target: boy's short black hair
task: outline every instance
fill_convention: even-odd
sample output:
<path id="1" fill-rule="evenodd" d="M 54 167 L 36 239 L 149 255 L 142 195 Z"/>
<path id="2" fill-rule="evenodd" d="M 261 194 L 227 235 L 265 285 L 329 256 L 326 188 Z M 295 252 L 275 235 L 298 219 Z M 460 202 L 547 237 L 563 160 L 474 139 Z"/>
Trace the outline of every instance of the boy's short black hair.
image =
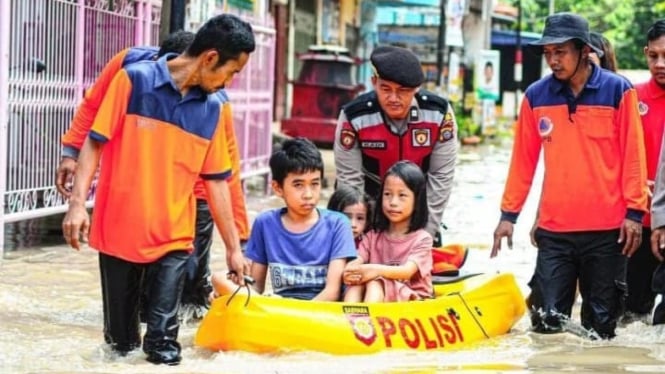
<path id="1" fill-rule="evenodd" d="M 176 53 L 180 54 L 184 52 L 187 48 L 194 40 L 194 33 L 187 31 L 181 30 L 172 33 L 166 37 L 166 39 L 161 43 L 160 48 L 158 52 L 158 57 L 162 57 L 164 55 L 168 53 Z"/>
<path id="2" fill-rule="evenodd" d="M 194 57 L 201 55 L 205 51 L 212 49 L 216 50 L 219 55 L 217 66 L 222 66 L 229 60 L 238 58 L 241 53 L 252 53 L 255 49 L 255 40 L 251 25 L 236 16 L 229 14 L 223 14 L 210 18 L 197 32 L 193 41 L 186 50 L 187 55 Z"/>
<path id="3" fill-rule="evenodd" d="M 647 34 L 647 43 L 653 41 L 660 38 L 661 36 L 665 35 L 665 19 L 660 19 L 653 23 L 652 26 L 648 29 Z"/>
<path id="4" fill-rule="evenodd" d="M 399 177 L 414 194 L 414 205 L 412 215 L 410 219 L 408 232 L 413 232 L 420 229 L 424 229 L 428 221 L 428 209 L 426 191 L 426 179 L 424 174 L 420 168 L 413 162 L 407 160 L 403 160 L 396 163 L 388 169 L 383 179 L 377 201 L 377 207 L 375 211 L 373 226 L 376 231 L 384 231 L 388 230 L 390 226 L 390 222 L 384 213 L 382 208 L 383 204 L 383 193 L 386 179 L 390 176 Z"/>
<path id="5" fill-rule="evenodd" d="M 317 147 L 310 141 L 304 138 L 298 137 L 299 138 L 288 139 L 282 142 L 281 145 L 277 145 L 270 158 L 269 163 L 272 175 L 272 179 L 282 186 L 285 179 L 289 173 L 301 174 L 313 171 L 319 171 L 321 174 L 321 178 L 323 178 L 324 165 L 321 154 Z"/>

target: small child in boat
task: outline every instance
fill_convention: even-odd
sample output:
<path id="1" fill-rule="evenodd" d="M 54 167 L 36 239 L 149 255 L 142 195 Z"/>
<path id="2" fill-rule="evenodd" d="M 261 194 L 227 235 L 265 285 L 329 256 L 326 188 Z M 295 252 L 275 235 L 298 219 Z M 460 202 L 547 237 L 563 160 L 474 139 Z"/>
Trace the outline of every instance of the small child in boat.
<path id="1" fill-rule="evenodd" d="M 287 139 L 272 155 L 269 161 L 272 175 L 272 188 L 275 194 L 284 200 L 286 207 L 263 212 L 255 219 L 244 256 L 252 261 L 250 275 L 255 281 L 254 288 L 260 293 L 264 293 L 267 275 L 270 276 L 273 292 L 278 296 L 299 299 L 325 301 L 338 301 L 341 294 L 342 274 L 347 261 L 356 257 L 356 249 L 348 220 L 340 213 L 318 208 L 323 176 L 323 162 L 321 154 L 313 143 L 303 138 Z M 211 277 L 216 294 L 229 294 L 238 287 L 223 274 L 216 273 Z"/>
<path id="2" fill-rule="evenodd" d="M 344 185 L 337 188 L 330 198 L 327 207 L 330 210 L 340 212 L 347 216 L 351 223 L 351 227 L 356 246 L 357 247 L 367 231 L 369 231 L 370 226 L 369 222 L 371 215 L 372 207 L 369 198 L 365 193 L 358 189 L 353 187 Z"/>
<path id="3" fill-rule="evenodd" d="M 433 243 L 432 237 L 425 229 L 428 217 L 425 176 L 417 165 L 409 161 L 399 161 L 387 171 L 381 186 L 381 195 L 377 202 L 373 223 L 374 228 L 365 235 L 358 248 L 358 258 L 350 262 L 344 269 L 343 279 L 348 288 L 343 301 L 349 302 L 387 302 L 423 299 L 432 297 L 433 291 L 431 274 L 432 268 L 432 258 L 431 251 Z"/>

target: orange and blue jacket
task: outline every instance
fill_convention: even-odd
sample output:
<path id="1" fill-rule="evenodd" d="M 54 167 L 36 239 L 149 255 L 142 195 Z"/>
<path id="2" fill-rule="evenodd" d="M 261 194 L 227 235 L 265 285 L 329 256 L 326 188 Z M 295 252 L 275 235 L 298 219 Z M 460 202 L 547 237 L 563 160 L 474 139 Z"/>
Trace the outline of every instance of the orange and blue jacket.
<path id="1" fill-rule="evenodd" d="M 155 61 L 159 48 L 147 46 L 127 48 L 114 56 L 106 65 L 93 85 L 86 92 L 82 102 L 79 106 L 68 131 L 62 136 L 63 156 L 76 159 L 85 139 L 88 135 L 104 97 L 114 76 L 124 67 L 140 61 Z M 224 105 L 224 128 L 226 132 L 227 145 L 232 165 L 232 176 L 228 179 L 235 225 L 241 240 L 248 240 L 250 232 L 243 188 L 241 183 L 240 154 L 236 138 L 232 110 L 224 91 L 220 90 L 218 94 Z M 206 199 L 206 192 L 202 180 L 198 180 L 195 189 L 195 194 L 198 199 Z"/>
<path id="2" fill-rule="evenodd" d="M 659 157 L 661 152 L 662 142 L 665 125 L 665 91 L 653 78 L 649 81 L 635 86 L 639 102 L 638 107 L 641 116 L 644 134 L 644 141 L 646 153 L 647 167 L 647 179 L 650 181 L 655 181 L 658 168 Z M 646 228 L 651 226 L 651 215 L 647 212 L 643 220 L 643 224 Z"/>
<path id="3" fill-rule="evenodd" d="M 574 232 L 617 229 L 625 218 L 640 222 L 647 209 L 646 174 L 646 158 L 636 92 L 627 80 L 608 71 L 593 67 L 592 73 L 580 94 L 576 98 L 568 86 L 550 75 L 534 83 L 526 90 L 517 123 L 510 167 L 501 204 L 502 219 L 515 223 L 528 195 L 542 148 L 544 161 L 544 176 L 538 223 L 538 227 L 555 232 Z"/>
<path id="4" fill-rule="evenodd" d="M 135 263 L 148 263 L 156 261 L 170 251 L 191 250 L 194 237 L 196 214 L 196 198 L 193 192 L 197 179 L 221 180 L 231 176 L 231 166 L 223 123 L 223 107 L 218 95 L 209 95 L 198 87 L 193 88 L 183 97 L 172 79 L 166 63 L 167 58 L 174 55 L 167 55 L 154 62 L 138 62 L 121 69 L 114 77 L 103 100 L 89 134 L 91 139 L 104 144 L 90 234 L 90 246 L 105 254 Z"/>

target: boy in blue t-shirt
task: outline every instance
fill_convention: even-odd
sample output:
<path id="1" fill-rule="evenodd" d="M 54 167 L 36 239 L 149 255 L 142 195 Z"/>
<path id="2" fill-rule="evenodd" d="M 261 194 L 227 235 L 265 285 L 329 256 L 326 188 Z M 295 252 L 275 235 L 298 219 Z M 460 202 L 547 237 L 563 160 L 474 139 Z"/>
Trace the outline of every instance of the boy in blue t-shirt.
<path id="1" fill-rule="evenodd" d="M 253 224 L 245 255 L 252 262 L 250 274 L 255 280 L 254 288 L 261 293 L 265 291 L 266 275 L 270 276 L 274 293 L 283 297 L 323 301 L 336 301 L 340 299 L 343 271 L 348 259 L 356 258 L 356 248 L 348 219 L 340 213 L 318 208 L 323 174 L 323 162 L 320 152 L 313 143 L 303 138 L 285 140 L 281 147 L 273 153 L 270 159 L 273 192 L 284 199 L 286 207 L 271 210 L 261 213 Z M 214 274 L 212 280 L 216 293 L 225 294 L 238 287 L 219 274 Z"/>

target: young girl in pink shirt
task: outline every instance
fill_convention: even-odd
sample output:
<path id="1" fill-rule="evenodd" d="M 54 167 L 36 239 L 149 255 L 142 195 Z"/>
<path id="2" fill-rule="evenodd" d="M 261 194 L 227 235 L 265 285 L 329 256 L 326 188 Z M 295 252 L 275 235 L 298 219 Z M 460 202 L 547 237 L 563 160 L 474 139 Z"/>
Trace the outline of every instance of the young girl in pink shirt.
<path id="1" fill-rule="evenodd" d="M 377 207 L 374 217 L 374 228 L 363 237 L 358 249 L 358 258 L 347 264 L 343 276 L 344 282 L 348 288 L 345 295 L 344 302 L 386 302 L 416 300 L 432 297 L 433 290 L 431 277 L 432 265 L 431 249 L 433 244 L 432 238 L 425 229 L 428 217 L 425 177 L 419 167 L 410 161 L 399 161 L 386 172 L 381 188 L 381 195 L 377 202 Z"/>

